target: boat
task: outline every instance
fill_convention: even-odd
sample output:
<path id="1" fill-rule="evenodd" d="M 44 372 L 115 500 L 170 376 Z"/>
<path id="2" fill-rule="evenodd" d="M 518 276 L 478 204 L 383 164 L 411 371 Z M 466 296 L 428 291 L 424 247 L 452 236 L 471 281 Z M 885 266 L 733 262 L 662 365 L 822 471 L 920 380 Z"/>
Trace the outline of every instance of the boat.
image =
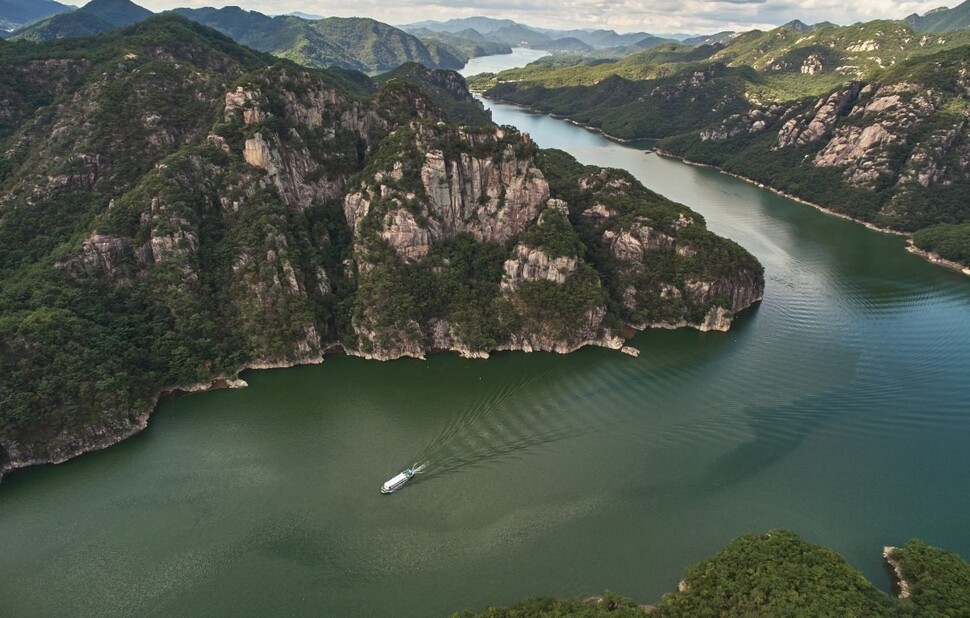
<path id="1" fill-rule="evenodd" d="M 415 472 L 414 468 L 408 468 L 385 482 L 381 488 L 381 493 L 385 494 L 389 494 L 397 490 L 405 484 L 414 476 Z"/>

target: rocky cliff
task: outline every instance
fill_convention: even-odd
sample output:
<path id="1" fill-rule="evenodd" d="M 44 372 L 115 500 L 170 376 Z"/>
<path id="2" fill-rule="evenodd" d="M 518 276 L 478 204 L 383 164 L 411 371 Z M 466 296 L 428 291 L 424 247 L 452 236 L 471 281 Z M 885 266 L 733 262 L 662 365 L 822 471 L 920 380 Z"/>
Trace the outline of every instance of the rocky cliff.
<path id="1" fill-rule="evenodd" d="M 851 81 L 816 99 L 783 104 L 761 105 L 747 112 L 734 114 L 698 132 L 665 140 L 658 146 L 661 150 L 704 163 L 713 164 L 827 208 L 878 227 L 908 233 L 939 224 L 960 224 L 970 220 L 967 200 L 970 196 L 970 103 L 970 46 L 905 62 L 874 79 Z"/>
<path id="2" fill-rule="evenodd" d="M 580 166 L 565 154 L 540 151 L 526 134 L 493 125 L 457 75 L 411 68 L 381 83 L 339 71 L 311 71 L 251 52 L 195 24 L 170 15 L 80 45 L 64 59 L 55 57 L 61 46 L 0 48 L 0 62 L 22 78 L 0 80 L 0 151 L 0 441 L 0 473 L 106 446 L 143 428 L 160 392 L 199 388 L 236 375 L 240 369 L 318 362 L 330 348 L 384 360 L 446 349 L 477 358 L 502 349 L 569 351 L 585 345 L 620 346 L 624 325 L 692 325 L 699 328 L 725 328 L 735 313 L 760 297 L 763 283 L 759 264 L 740 248 L 705 231 L 701 216 L 645 190 L 628 175 Z"/>

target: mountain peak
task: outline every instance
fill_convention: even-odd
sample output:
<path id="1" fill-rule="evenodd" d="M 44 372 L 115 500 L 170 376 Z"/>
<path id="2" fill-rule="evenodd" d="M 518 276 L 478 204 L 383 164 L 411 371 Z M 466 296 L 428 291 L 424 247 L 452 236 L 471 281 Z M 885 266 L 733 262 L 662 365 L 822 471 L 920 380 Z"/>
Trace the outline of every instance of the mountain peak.
<path id="1" fill-rule="evenodd" d="M 153 12 L 128 0 L 91 0 L 76 12 L 93 15 L 117 27 L 133 24 L 152 15 Z"/>

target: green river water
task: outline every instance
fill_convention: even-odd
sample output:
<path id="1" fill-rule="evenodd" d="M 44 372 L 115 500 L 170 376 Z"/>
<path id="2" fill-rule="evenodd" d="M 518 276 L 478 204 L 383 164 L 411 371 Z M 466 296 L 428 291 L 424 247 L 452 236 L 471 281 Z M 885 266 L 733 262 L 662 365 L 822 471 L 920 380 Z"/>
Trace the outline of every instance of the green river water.
<path id="1" fill-rule="evenodd" d="M 540 595 L 587 596 L 609 588 L 646 603 L 675 588 L 681 571 L 741 534 L 782 526 L 835 549 L 882 587 L 890 585 L 880 558 L 882 547 L 916 537 L 970 556 L 970 279 L 905 253 L 903 239 L 866 230 L 709 169 L 692 167 L 613 142 L 568 123 L 489 102 L 497 122 L 517 125 L 544 147 L 564 148 L 584 162 L 627 168 L 647 186 L 704 214 L 711 230 L 739 241 L 766 265 L 765 302 L 744 314 L 729 333 L 645 332 L 631 340 L 643 353 L 638 359 L 596 348 L 569 355 L 504 353 L 484 362 L 448 354 L 384 364 L 334 355 L 318 366 L 244 373 L 250 388 L 177 397 L 160 405 L 147 431 L 115 447 L 62 464 L 19 471 L 0 483 L 0 600 L 4 616 L 161 615 L 432 616 Z M 429 470 L 396 494 L 383 497 L 377 488 L 423 451 L 429 452 Z M 468 72 L 521 62 L 527 51 L 477 62 Z"/>

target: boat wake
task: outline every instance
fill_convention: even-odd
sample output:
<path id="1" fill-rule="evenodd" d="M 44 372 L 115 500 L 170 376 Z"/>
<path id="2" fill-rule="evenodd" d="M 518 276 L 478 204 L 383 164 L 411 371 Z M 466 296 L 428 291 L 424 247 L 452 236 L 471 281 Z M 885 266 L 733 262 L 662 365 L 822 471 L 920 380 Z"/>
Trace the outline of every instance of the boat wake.
<path id="1" fill-rule="evenodd" d="M 577 404 L 584 398 L 591 397 L 596 393 L 562 395 L 562 389 L 555 388 L 543 389 L 532 388 L 546 376 L 539 375 L 507 386 L 483 398 L 454 418 L 410 461 L 417 462 L 401 472 L 408 477 L 399 486 L 412 480 L 413 475 L 421 471 L 423 480 L 450 474 L 528 449 L 586 434 L 593 429 L 613 424 L 617 419 L 610 413 L 592 406 L 579 408 L 585 413 L 576 415 Z M 542 393 L 553 393 L 544 399 Z M 392 483 L 399 475 L 387 482 Z"/>

